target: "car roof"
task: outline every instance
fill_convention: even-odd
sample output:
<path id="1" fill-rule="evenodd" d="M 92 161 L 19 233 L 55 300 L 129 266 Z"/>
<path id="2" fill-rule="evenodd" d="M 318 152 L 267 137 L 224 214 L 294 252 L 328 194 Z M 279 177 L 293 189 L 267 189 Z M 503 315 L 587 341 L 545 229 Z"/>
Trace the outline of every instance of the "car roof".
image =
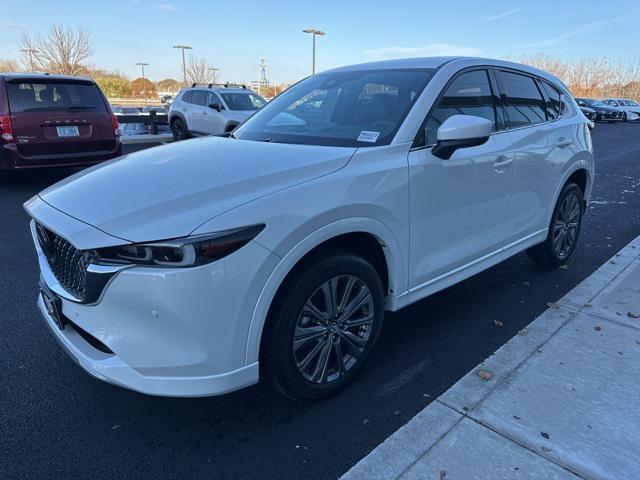
<path id="1" fill-rule="evenodd" d="M 1 75 L 6 81 L 26 79 L 32 80 L 34 79 L 51 80 L 67 80 L 93 82 L 92 78 L 80 76 L 61 75 L 44 73 L 10 73 L 2 73 Z"/>
<path id="2" fill-rule="evenodd" d="M 210 86 L 205 84 L 206 85 L 199 85 L 187 87 L 181 90 L 185 92 L 191 90 L 211 90 L 216 91 L 222 93 L 245 93 L 247 94 L 252 93 L 256 93 L 249 88 L 235 87 L 223 87 L 214 85 Z"/>
<path id="3" fill-rule="evenodd" d="M 555 76 L 545 71 L 524 64 L 502 60 L 479 57 L 447 56 L 441 56 L 437 57 L 429 57 L 398 59 L 372 62 L 335 68 L 326 72 L 343 72 L 363 70 L 392 69 L 436 69 L 448 64 L 459 64 L 461 68 L 476 66 L 491 66 L 516 69 L 525 72 L 541 77 L 564 86 L 563 82 Z"/>

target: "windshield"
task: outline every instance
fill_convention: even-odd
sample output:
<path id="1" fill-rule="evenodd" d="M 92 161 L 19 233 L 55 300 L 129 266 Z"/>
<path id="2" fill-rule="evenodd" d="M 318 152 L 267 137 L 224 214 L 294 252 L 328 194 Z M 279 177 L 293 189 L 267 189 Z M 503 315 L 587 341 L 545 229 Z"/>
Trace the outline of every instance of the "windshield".
<path id="1" fill-rule="evenodd" d="M 394 69 L 390 70 L 369 70 L 325 73 L 310 77 L 300 82 L 278 96 L 233 132 L 236 138 L 250 140 L 334 146 L 376 146 L 389 144 L 415 101 L 433 75 L 434 69 Z"/>
<path id="2" fill-rule="evenodd" d="M 26 80 L 22 82 L 7 82 L 7 90 L 11 113 L 30 112 L 59 111 L 93 111 L 106 112 L 106 106 L 102 96 L 95 85 L 87 83 L 68 83 Z"/>
<path id="3" fill-rule="evenodd" d="M 629 106 L 640 106 L 637 102 L 629 100 L 624 100 L 620 102 L 622 105 Z"/>
<path id="4" fill-rule="evenodd" d="M 266 100 L 258 95 L 253 93 L 220 93 L 230 110 L 257 110 L 266 104 Z"/>

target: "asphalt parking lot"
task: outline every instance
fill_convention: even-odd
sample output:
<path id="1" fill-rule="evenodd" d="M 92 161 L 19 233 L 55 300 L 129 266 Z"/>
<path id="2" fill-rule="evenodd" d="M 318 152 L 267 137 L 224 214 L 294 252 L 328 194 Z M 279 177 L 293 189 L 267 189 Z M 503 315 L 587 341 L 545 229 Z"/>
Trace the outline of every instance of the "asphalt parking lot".
<path id="1" fill-rule="evenodd" d="M 395 314 L 388 314 L 378 348 L 354 385 L 336 397 L 320 403 L 296 403 L 285 400 L 262 384 L 222 397 L 191 399 L 153 398 L 105 384 L 82 372 L 62 351 L 35 310 L 38 270 L 22 203 L 32 195 L 71 172 L 49 171 L 17 175 L 11 184 L 0 186 L 0 339 L 0 413 L 0 454 L 3 478 L 112 478 L 234 478 L 291 478 L 322 479 L 338 477 L 414 415 L 546 309 L 547 303 L 557 300 L 640 233 L 640 124 L 598 124 L 593 136 L 597 159 L 596 184 L 577 250 L 567 268 L 550 272 L 533 266 L 524 253 Z"/>

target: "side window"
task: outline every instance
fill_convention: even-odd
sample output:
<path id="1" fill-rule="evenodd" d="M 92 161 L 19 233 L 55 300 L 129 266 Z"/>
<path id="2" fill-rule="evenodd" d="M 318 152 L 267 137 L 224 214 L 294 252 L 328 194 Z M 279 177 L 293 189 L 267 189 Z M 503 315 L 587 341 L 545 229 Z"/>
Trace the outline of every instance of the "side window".
<path id="1" fill-rule="evenodd" d="M 545 122 L 547 118 L 545 110 L 545 102 L 533 78 L 525 75 L 502 71 L 498 71 L 498 77 L 501 84 L 501 88 L 506 96 L 506 104 L 505 108 L 512 128 L 520 127 Z"/>
<path id="2" fill-rule="evenodd" d="M 196 104 L 201 106 L 205 106 L 207 105 L 206 101 L 208 92 L 204 90 L 196 90 L 192 91 L 191 103 Z"/>
<path id="3" fill-rule="evenodd" d="M 191 103 L 192 91 L 187 91 L 182 95 L 182 99 L 184 102 Z"/>
<path id="4" fill-rule="evenodd" d="M 208 97 L 206 103 L 207 107 L 208 106 L 212 104 L 217 104 L 223 107 L 223 104 L 215 92 L 208 92 Z"/>
<path id="5" fill-rule="evenodd" d="M 541 84 L 549 100 L 547 103 L 547 112 L 550 120 L 554 120 L 560 117 L 562 113 L 562 108 L 561 93 L 558 89 L 547 82 L 543 80 Z"/>
<path id="6" fill-rule="evenodd" d="M 447 88 L 435 109 L 433 109 L 426 123 L 426 145 L 436 144 L 437 138 L 437 131 L 444 121 L 454 115 L 470 115 L 482 117 L 493 122 L 493 131 L 496 131 L 496 118 L 497 100 L 492 91 L 487 71 L 483 70 L 474 70 L 460 75 Z"/>

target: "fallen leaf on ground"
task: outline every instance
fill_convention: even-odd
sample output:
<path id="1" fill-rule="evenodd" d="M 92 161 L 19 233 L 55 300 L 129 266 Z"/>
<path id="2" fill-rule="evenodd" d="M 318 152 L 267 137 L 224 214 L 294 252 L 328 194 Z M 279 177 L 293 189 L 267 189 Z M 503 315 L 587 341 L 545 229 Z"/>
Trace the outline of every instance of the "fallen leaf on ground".
<path id="1" fill-rule="evenodd" d="M 640 314 L 632 312 L 628 312 L 627 315 L 629 318 L 636 319 L 640 318 Z"/>
<path id="2" fill-rule="evenodd" d="M 584 306 L 584 307 L 589 308 L 591 308 L 593 305 L 589 303 L 585 303 Z"/>
<path id="3" fill-rule="evenodd" d="M 561 269 L 566 269 L 569 267 L 566 265 L 562 265 L 558 268 Z"/>
<path id="4" fill-rule="evenodd" d="M 601 327 L 599 326 L 595 326 L 594 329 L 596 331 L 601 331 Z"/>
<path id="5" fill-rule="evenodd" d="M 546 304 L 548 308 L 553 309 L 559 309 L 559 305 L 557 303 L 553 302 L 549 302 Z"/>
<path id="6" fill-rule="evenodd" d="M 494 324 L 497 326 L 502 327 L 504 325 L 503 322 L 502 322 L 498 320 L 494 320 Z"/>
<path id="7" fill-rule="evenodd" d="M 542 437 L 546 438 L 544 439 L 549 439 L 549 434 L 546 432 L 540 432 Z"/>
<path id="8" fill-rule="evenodd" d="M 528 329 L 526 328 L 524 328 L 520 330 L 519 329 L 518 334 L 520 336 L 524 336 L 528 335 Z"/>
<path id="9" fill-rule="evenodd" d="M 487 381 L 491 379 L 493 375 L 488 371 L 486 370 L 478 370 L 476 373 L 479 378 L 483 380 Z"/>
<path id="10" fill-rule="evenodd" d="M 369 423 L 369 419 L 364 419 L 363 422 L 363 424 L 367 424 Z"/>
<path id="11" fill-rule="evenodd" d="M 553 450 L 547 447 L 543 446 L 541 448 L 543 452 L 548 453 L 553 452 Z"/>
<path id="12" fill-rule="evenodd" d="M 447 472 L 443 470 L 439 472 L 439 480 L 445 480 L 447 476 Z"/>

